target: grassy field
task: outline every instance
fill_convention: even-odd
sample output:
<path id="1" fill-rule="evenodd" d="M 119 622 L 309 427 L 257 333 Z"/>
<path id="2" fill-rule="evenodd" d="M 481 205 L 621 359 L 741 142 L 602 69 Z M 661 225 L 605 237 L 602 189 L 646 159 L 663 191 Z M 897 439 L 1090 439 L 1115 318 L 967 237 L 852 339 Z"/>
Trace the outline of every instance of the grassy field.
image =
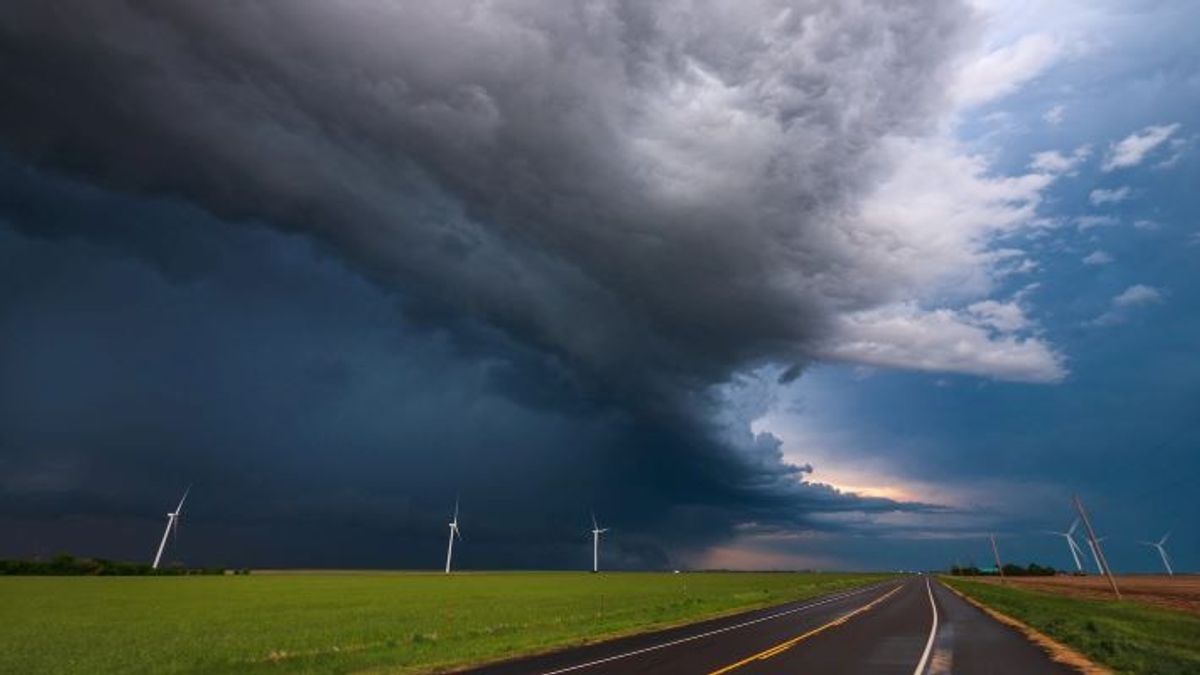
<path id="1" fill-rule="evenodd" d="M 949 585 L 996 610 L 1019 620 L 1062 643 L 1072 647 L 1097 662 L 1126 673 L 1185 674 L 1200 673 L 1200 617 L 1179 611 L 1155 607 L 1132 601 L 1119 602 L 1080 598 L 977 581 L 944 578 Z"/>
<path id="2" fill-rule="evenodd" d="M 413 573 L 308 573 L 214 577 L 0 577 L 0 673 L 91 673 L 420 672 L 561 646 L 732 611 L 818 595 L 879 580 L 884 576 L 833 574 L 690 573 L 686 574 L 617 573 L 594 575 L 579 573 L 467 573 L 450 576 Z"/>

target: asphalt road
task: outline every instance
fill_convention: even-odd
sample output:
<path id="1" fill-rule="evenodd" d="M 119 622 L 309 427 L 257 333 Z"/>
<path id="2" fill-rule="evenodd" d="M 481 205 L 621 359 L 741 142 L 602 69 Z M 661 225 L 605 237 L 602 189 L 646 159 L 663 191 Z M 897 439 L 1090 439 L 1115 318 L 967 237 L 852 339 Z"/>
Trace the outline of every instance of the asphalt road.
<path id="1" fill-rule="evenodd" d="M 497 663 L 466 672 L 491 675 L 539 674 L 622 675 L 640 674 L 865 673 L 919 675 L 926 673 L 984 674 L 1019 673 L 1026 675 L 1075 672 L 1050 660 L 1046 654 L 1014 630 L 995 621 L 930 578 L 913 576 L 855 590 L 666 630 L 634 636 L 538 656 Z"/>

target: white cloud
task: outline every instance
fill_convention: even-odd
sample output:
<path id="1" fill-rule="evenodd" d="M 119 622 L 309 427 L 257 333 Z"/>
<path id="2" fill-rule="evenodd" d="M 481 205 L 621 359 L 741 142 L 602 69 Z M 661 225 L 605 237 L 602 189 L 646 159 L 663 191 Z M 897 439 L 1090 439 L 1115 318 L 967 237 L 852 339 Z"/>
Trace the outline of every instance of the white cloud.
<path id="1" fill-rule="evenodd" d="M 841 304 L 852 311 L 917 298 L 932 304 L 944 304 L 945 300 L 972 301 L 988 295 L 1001 268 L 1019 267 L 1020 250 L 995 248 L 996 239 L 1038 226 L 1036 211 L 1044 190 L 1056 180 L 1054 174 L 1034 173 L 1013 176 L 993 175 L 985 157 L 968 154 L 956 143 L 948 139 L 893 138 L 888 144 L 897 169 L 864 200 L 857 212 L 832 231 L 837 251 L 850 252 L 861 274 L 852 279 L 837 278 L 838 288 L 830 288 L 827 295 L 842 298 Z M 855 301 L 858 297 L 883 298 L 885 302 L 866 304 Z"/>
<path id="2" fill-rule="evenodd" d="M 1134 228 L 1147 231 L 1156 230 L 1160 228 L 1160 225 L 1156 221 L 1144 219 L 1138 219 L 1133 224 Z"/>
<path id="3" fill-rule="evenodd" d="M 1170 156 L 1166 159 L 1156 164 L 1154 168 L 1163 169 L 1171 168 L 1178 164 L 1185 154 L 1188 149 L 1196 140 L 1198 136 L 1193 136 L 1186 139 L 1175 138 L 1169 142 Z"/>
<path id="4" fill-rule="evenodd" d="M 1079 230 L 1084 231 L 1097 227 L 1118 225 L 1119 221 L 1115 217 L 1106 215 L 1085 215 L 1076 217 L 1074 220 Z"/>
<path id="5" fill-rule="evenodd" d="M 836 317 L 834 335 L 817 350 L 818 357 L 871 366 L 961 373 L 1004 380 L 1052 383 L 1066 378 L 1065 359 L 1035 329 L 1017 297 L 1007 303 L 988 298 L 1001 278 L 1038 269 L 1025 252 L 1005 243 L 1012 234 L 1033 232 L 1048 225 L 1036 212 L 1045 190 L 1061 176 L 1070 174 L 1091 155 L 1091 146 L 1085 144 L 1068 153 L 1049 151 L 1032 155 L 1028 174 L 997 175 L 985 156 L 970 153 L 943 128 L 941 135 L 921 138 L 893 137 L 887 143 L 894 169 L 850 216 L 831 227 L 832 252 L 854 252 L 847 264 L 861 271 L 858 276 L 829 278 L 840 286 L 822 292 L 843 309 Z M 977 104 L 1009 93 L 1050 64 L 1058 43 L 1042 35 L 990 53 L 965 71 L 959 104 Z"/>
<path id="6" fill-rule="evenodd" d="M 1078 147 L 1069 155 L 1065 155 L 1058 151 L 1045 151 L 1032 154 L 1029 166 L 1031 170 L 1043 173 L 1058 174 L 1072 173 L 1083 162 L 1091 155 L 1091 146 L 1086 144 Z"/>
<path id="7" fill-rule="evenodd" d="M 1087 265 L 1105 265 L 1114 261 L 1114 258 L 1106 252 L 1097 250 L 1082 259 L 1082 262 Z"/>
<path id="8" fill-rule="evenodd" d="M 1030 274 L 1038 270 L 1039 266 L 1037 262 L 1029 258 L 1021 258 L 1013 264 L 997 268 L 996 273 L 1000 276 L 1008 276 Z"/>
<path id="9" fill-rule="evenodd" d="M 992 300 L 986 300 L 969 305 L 966 309 L 967 314 L 971 317 L 974 323 L 992 328 L 1003 333 L 1011 333 L 1029 328 L 1031 324 L 1020 305 L 1015 302 L 1004 303 Z"/>
<path id="10" fill-rule="evenodd" d="M 1115 307 L 1126 308 L 1149 304 L 1153 304 L 1161 302 L 1163 297 L 1161 291 L 1153 287 L 1141 284 L 1137 284 L 1128 288 L 1124 291 L 1113 298 L 1112 303 Z"/>
<path id="11" fill-rule="evenodd" d="M 1102 170 L 1107 171 L 1139 165 L 1145 157 L 1165 142 L 1181 127 L 1180 123 L 1165 125 L 1156 125 L 1148 126 L 1118 142 L 1110 145 L 1109 153 L 1102 166 Z"/>
<path id="12" fill-rule="evenodd" d="M 1127 288 L 1112 298 L 1110 302 L 1110 309 L 1087 323 L 1097 326 L 1108 326 L 1120 324 L 1127 320 L 1129 312 L 1135 308 L 1155 304 L 1160 304 L 1164 299 L 1164 293 L 1160 289 L 1142 284 L 1137 284 Z"/>
<path id="13" fill-rule="evenodd" d="M 1064 120 L 1065 106 L 1062 104 L 1057 104 L 1046 111 L 1043 115 L 1043 119 L 1051 126 L 1057 126 Z"/>
<path id="14" fill-rule="evenodd" d="M 1014 331 L 1029 326 L 1029 321 L 1015 304 L 995 303 L 978 303 L 965 310 L 941 309 L 926 311 L 911 303 L 899 304 L 843 316 L 838 326 L 838 337 L 826 348 L 825 357 L 875 365 L 939 372 L 951 372 L 992 377 L 1003 380 L 1050 383 L 1062 381 L 1068 374 L 1063 357 L 1039 337 L 1022 335 Z"/>
<path id="15" fill-rule="evenodd" d="M 1063 54 L 1063 46 L 1057 38 L 1042 32 L 1024 36 L 1014 43 L 1000 47 L 968 61 L 960 68 L 952 94 L 958 104 L 965 108 L 979 105 L 1007 96 L 1043 72 Z"/>
<path id="16" fill-rule="evenodd" d="M 1090 203 L 1097 206 L 1110 203 L 1118 203 L 1129 198 L 1133 191 L 1127 185 L 1122 187 L 1113 189 L 1093 189 L 1089 195 L 1089 199 Z"/>

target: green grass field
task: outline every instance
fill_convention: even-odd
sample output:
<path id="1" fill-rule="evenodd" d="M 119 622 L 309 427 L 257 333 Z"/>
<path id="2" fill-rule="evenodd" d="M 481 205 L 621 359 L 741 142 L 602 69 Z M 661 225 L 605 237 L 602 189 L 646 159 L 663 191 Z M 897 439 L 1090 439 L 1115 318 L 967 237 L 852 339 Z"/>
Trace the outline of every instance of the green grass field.
<path id="1" fill-rule="evenodd" d="M 1122 602 L 1082 599 L 961 579 L 943 578 L 949 585 L 996 610 L 1015 618 L 1102 664 L 1124 673 L 1183 674 L 1200 673 L 1200 617 L 1130 601 Z"/>
<path id="2" fill-rule="evenodd" d="M 572 644 L 826 593 L 883 579 L 883 575 L 771 573 L 608 574 L 558 573 L 466 573 L 449 576 L 413 573 L 307 573 L 218 577 L 0 577 L 0 673 L 89 673 L 422 672 Z"/>

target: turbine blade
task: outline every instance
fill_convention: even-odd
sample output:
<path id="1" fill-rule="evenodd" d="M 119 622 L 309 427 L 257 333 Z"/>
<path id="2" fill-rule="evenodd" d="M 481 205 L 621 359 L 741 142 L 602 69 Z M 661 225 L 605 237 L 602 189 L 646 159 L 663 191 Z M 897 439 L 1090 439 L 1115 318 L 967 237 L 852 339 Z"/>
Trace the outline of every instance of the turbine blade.
<path id="1" fill-rule="evenodd" d="M 1077 527 L 1079 526 L 1080 522 L 1077 517 L 1072 523 L 1070 527 L 1067 532 L 1069 534 L 1073 534 Z"/>
<path id="2" fill-rule="evenodd" d="M 190 492 L 191 485 L 189 484 L 184 493 L 177 507 L 176 512 L 177 514 L 180 513 L 183 505 Z"/>
<path id="3" fill-rule="evenodd" d="M 1170 530 L 1167 533 L 1163 535 L 1161 539 L 1158 541 L 1159 545 L 1165 545 L 1171 534 Z"/>
<path id="4" fill-rule="evenodd" d="M 591 517 L 593 524 L 593 530 L 597 530 L 598 528 L 597 520 L 594 511 L 591 512 Z"/>
<path id="5" fill-rule="evenodd" d="M 1068 541 L 1072 544 L 1072 549 L 1078 571 L 1082 571 L 1087 559 L 1087 555 L 1082 548 L 1073 538 L 1068 538 Z"/>

